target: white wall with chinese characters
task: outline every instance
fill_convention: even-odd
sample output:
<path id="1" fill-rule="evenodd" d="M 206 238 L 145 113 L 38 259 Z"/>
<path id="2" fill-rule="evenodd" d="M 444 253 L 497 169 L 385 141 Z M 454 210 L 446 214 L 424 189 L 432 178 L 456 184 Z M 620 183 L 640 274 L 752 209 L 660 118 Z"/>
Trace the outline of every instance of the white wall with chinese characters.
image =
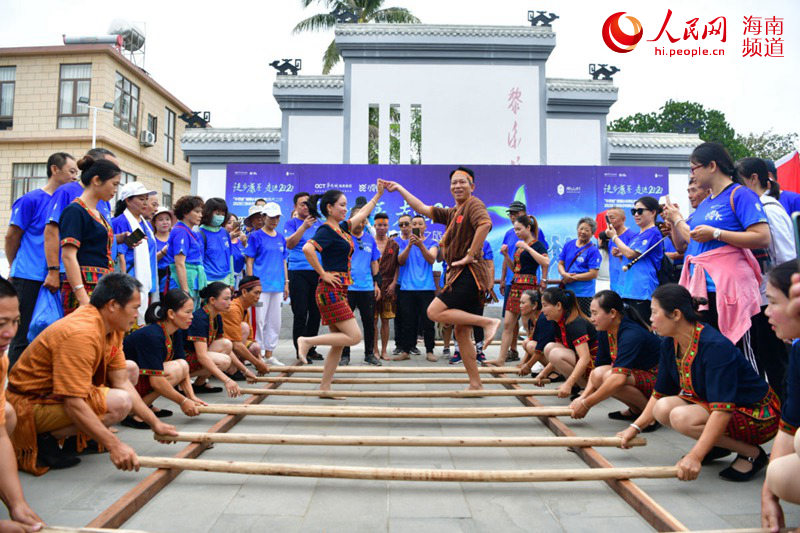
<path id="1" fill-rule="evenodd" d="M 547 118 L 547 165 L 604 165 L 601 146 L 602 134 L 602 126 L 599 119 L 577 119 Z"/>
<path id="2" fill-rule="evenodd" d="M 343 117 L 339 115 L 289 115 L 288 120 L 288 135 L 290 140 L 288 148 L 287 163 L 341 163 L 343 151 Z"/>
<path id="3" fill-rule="evenodd" d="M 542 160 L 540 149 L 540 83 L 538 67 L 531 65 L 448 64 L 373 64 L 353 63 L 350 67 L 349 100 L 346 92 L 345 111 L 349 110 L 349 153 L 345 155 L 345 161 L 351 163 L 368 163 L 368 107 L 376 104 L 380 106 L 380 163 L 388 163 L 388 127 L 383 124 L 387 117 L 390 104 L 400 104 L 401 163 L 409 163 L 409 150 L 401 148 L 408 146 L 410 117 L 408 111 L 413 104 L 422 105 L 422 162 L 426 164 L 540 164 Z"/>

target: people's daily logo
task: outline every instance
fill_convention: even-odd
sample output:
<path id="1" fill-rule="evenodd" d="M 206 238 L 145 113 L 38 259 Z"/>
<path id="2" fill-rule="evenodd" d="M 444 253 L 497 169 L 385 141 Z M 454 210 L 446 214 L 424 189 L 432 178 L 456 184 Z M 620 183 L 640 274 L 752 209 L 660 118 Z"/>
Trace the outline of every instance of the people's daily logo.
<path id="1" fill-rule="evenodd" d="M 610 49 L 618 53 L 627 53 L 633 50 L 643 37 L 643 29 L 639 20 L 632 16 L 625 16 L 633 25 L 633 34 L 626 34 L 620 27 L 620 19 L 625 13 L 624 11 L 615 13 L 606 19 L 602 29 L 602 36 L 605 43 Z"/>

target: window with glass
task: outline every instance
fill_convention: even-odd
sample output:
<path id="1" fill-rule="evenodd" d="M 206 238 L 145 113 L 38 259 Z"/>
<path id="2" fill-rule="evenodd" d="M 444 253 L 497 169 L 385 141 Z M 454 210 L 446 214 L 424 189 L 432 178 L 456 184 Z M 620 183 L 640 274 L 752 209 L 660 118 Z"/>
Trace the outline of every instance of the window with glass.
<path id="1" fill-rule="evenodd" d="M 149 114 L 148 113 L 147 126 L 147 131 L 151 132 L 154 136 L 155 138 L 157 135 L 157 117 L 153 115 Z"/>
<path id="2" fill-rule="evenodd" d="M 0 130 L 12 129 L 13 124 L 14 93 L 15 87 L 15 66 L 4 66 L 0 68 Z"/>
<path id="3" fill-rule="evenodd" d="M 89 109 L 88 104 L 80 103 L 79 99 L 84 98 L 88 101 L 90 97 L 92 68 L 91 62 L 87 64 L 60 64 L 59 101 L 57 127 L 64 129 L 83 129 L 89 127 Z"/>
<path id="4" fill-rule="evenodd" d="M 139 87 L 117 72 L 115 84 L 114 117 L 114 125 L 131 135 L 136 136 L 138 132 L 138 123 L 139 101 L 140 96 Z"/>
<path id="5" fill-rule="evenodd" d="M 173 189 L 174 185 L 171 181 L 164 179 L 162 181 L 162 205 L 171 209 L 173 204 Z"/>
<path id="6" fill-rule="evenodd" d="M 47 184 L 46 163 L 14 163 L 12 166 L 12 203 L 25 194 L 42 187 Z"/>
<path id="7" fill-rule="evenodd" d="M 165 128 L 164 132 L 165 140 L 165 151 L 164 153 L 165 161 L 174 164 L 175 146 L 175 140 L 176 114 L 168 108 L 165 108 Z"/>

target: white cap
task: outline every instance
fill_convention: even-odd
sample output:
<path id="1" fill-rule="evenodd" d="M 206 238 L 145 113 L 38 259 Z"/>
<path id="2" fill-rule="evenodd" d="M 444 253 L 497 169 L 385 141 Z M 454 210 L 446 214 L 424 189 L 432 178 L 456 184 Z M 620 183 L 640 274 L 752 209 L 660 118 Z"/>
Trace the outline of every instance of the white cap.
<path id="1" fill-rule="evenodd" d="M 153 216 L 153 218 L 154 218 L 161 214 L 166 213 L 171 215 L 172 217 L 172 213 L 171 210 L 167 207 L 163 206 L 159 206 L 157 210 L 155 212 Z"/>
<path id="2" fill-rule="evenodd" d="M 274 217 L 282 215 L 280 205 L 275 202 L 269 202 L 262 208 L 261 213 L 269 217 Z"/>
<path id="3" fill-rule="evenodd" d="M 127 183 L 120 188 L 119 193 L 119 199 L 123 201 L 131 197 L 143 195 L 156 195 L 158 191 L 148 190 L 143 183 L 134 181 Z"/>
<path id="4" fill-rule="evenodd" d="M 254 206 L 249 207 L 247 217 L 244 219 L 246 220 L 255 215 L 259 215 L 263 214 L 263 211 L 264 207 L 260 206 L 252 205 Z"/>

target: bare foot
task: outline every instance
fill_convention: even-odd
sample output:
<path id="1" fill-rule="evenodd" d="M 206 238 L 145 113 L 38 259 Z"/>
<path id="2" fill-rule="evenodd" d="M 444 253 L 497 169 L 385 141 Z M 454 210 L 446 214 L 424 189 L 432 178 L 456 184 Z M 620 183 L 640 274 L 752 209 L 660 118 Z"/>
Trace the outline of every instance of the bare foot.
<path id="1" fill-rule="evenodd" d="M 505 360 L 501 359 L 497 358 L 499 359 L 487 360 L 483 363 L 487 366 L 503 367 L 505 364 Z"/>
<path id="2" fill-rule="evenodd" d="M 401 361 L 407 360 L 411 359 L 409 353 L 405 352 L 404 352 L 399 355 L 389 360 L 396 361 Z"/>
<path id="3" fill-rule="evenodd" d="M 492 323 L 487 327 L 483 328 L 484 332 L 484 343 L 483 347 L 484 351 L 490 346 L 493 341 L 497 331 L 502 322 L 498 319 L 492 319 Z"/>
<path id="4" fill-rule="evenodd" d="M 298 337 L 297 341 L 298 349 L 298 359 L 304 364 L 308 364 L 307 355 L 311 347 L 311 345 L 305 337 Z"/>
<path id="5" fill-rule="evenodd" d="M 344 397 L 336 396 L 329 390 L 320 390 L 321 393 L 319 397 L 320 399 L 333 400 L 345 400 L 346 398 Z"/>
<path id="6" fill-rule="evenodd" d="M 437 362 L 438 360 L 438 359 L 433 353 L 429 352 L 426 356 L 427 361 L 432 362 Z"/>
<path id="7" fill-rule="evenodd" d="M 468 391 L 480 391 L 484 390 L 482 385 L 477 386 L 473 386 L 471 385 L 465 390 Z M 466 396 L 463 398 L 481 398 L 484 396 L 475 395 L 477 396 Z"/>
<path id="8" fill-rule="evenodd" d="M 380 358 L 381 360 L 390 361 L 393 359 L 389 357 L 385 351 L 381 353 Z"/>

